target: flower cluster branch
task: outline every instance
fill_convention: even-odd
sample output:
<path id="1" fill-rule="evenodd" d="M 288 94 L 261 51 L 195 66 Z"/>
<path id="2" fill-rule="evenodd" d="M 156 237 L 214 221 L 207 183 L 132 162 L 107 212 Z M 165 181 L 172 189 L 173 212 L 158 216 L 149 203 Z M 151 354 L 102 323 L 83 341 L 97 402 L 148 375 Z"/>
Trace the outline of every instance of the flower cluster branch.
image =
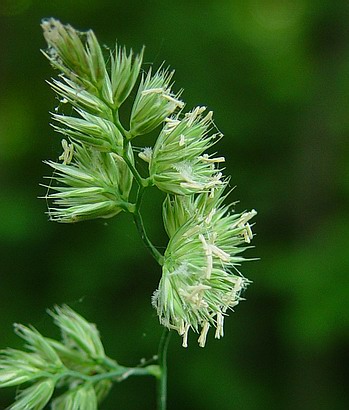
<path id="1" fill-rule="evenodd" d="M 88 322 L 81 316 L 67 306 L 61 306 L 49 312 L 55 323 L 61 330 L 62 340 L 58 341 L 44 336 L 32 327 L 15 324 L 15 331 L 26 343 L 26 351 L 12 349 L 8 348 L 0 352 L 0 387 L 21 386 L 15 401 L 8 410 L 43 409 L 50 400 L 52 410 L 97 410 L 99 404 L 108 393 L 114 382 L 120 382 L 132 375 L 151 375 L 159 378 L 160 368 L 154 364 L 143 367 L 128 368 L 120 365 L 115 361 L 106 356 L 96 325 Z M 55 388 L 59 392 L 55 395 Z"/>

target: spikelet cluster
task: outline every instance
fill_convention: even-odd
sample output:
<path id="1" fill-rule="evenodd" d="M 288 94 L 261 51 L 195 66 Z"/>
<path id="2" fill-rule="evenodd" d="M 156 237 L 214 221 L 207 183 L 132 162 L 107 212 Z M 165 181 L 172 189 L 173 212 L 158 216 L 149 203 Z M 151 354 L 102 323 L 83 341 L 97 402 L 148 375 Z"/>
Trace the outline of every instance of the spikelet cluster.
<path id="1" fill-rule="evenodd" d="M 61 306 L 50 312 L 56 325 L 60 328 L 63 340 L 59 341 L 45 337 L 32 327 L 15 324 L 15 332 L 25 341 L 27 350 L 5 349 L 0 352 L 0 388 L 14 386 L 20 386 L 15 401 L 8 410 L 44 409 L 47 403 L 51 401 L 51 409 L 56 410 L 74 409 L 79 410 L 97 410 L 98 404 L 106 396 L 113 383 L 107 379 L 89 381 L 89 376 L 105 373 L 110 369 L 111 362 L 116 370 L 119 364 L 106 357 L 98 331 L 94 324 L 88 322 L 81 316 L 67 306 Z M 60 395 L 54 397 L 55 388 L 59 388 Z M 66 390 L 62 394 L 62 387 Z"/>
<path id="2" fill-rule="evenodd" d="M 97 218 L 110 218 L 123 211 L 133 214 L 138 227 L 143 228 L 138 213 L 141 205 L 141 197 L 132 198 L 132 186 L 137 183 L 139 193 L 149 186 L 155 186 L 166 194 L 163 210 L 164 225 L 169 237 L 167 249 L 158 259 L 162 266 L 162 276 L 158 287 L 153 296 L 153 304 L 157 311 L 161 324 L 183 335 L 183 346 L 187 346 L 189 329 L 199 334 L 199 344 L 204 347 L 209 328 L 213 326 L 217 338 L 223 337 L 223 320 L 239 301 L 248 282 L 237 268 L 244 259 L 240 254 L 249 246 L 253 236 L 249 222 L 256 211 L 237 213 L 230 206 L 224 204 L 228 194 L 229 177 L 224 176 L 221 166 L 225 158 L 212 152 L 213 147 L 223 136 L 214 125 L 212 112 L 201 106 L 186 111 L 181 91 L 173 92 L 173 72 L 163 65 L 157 70 L 141 71 L 144 49 L 136 55 L 117 45 L 114 51 L 109 51 L 106 57 L 92 30 L 81 32 L 54 19 L 47 19 L 42 24 L 48 48 L 44 53 L 54 68 L 61 73 L 49 83 L 60 99 L 60 104 L 53 116 L 53 129 L 62 135 L 63 154 L 55 161 L 45 161 L 55 171 L 48 185 L 49 217 L 57 222 L 73 222 Z M 133 147 L 134 140 L 142 142 L 142 136 L 149 133 L 157 134 L 153 147 Z M 130 99 L 135 95 L 126 125 L 121 123 L 119 113 L 125 101 Z M 148 163 L 148 173 L 143 177 L 138 169 L 138 157 Z M 65 114 L 69 105 L 70 113 Z"/>
<path id="3" fill-rule="evenodd" d="M 236 267 L 245 259 L 240 254 L 250 242 L 253 237 L 249 221 L 257 213 L 253 211 L 238 214 L 234 213 L 223 203 L 224 197 L 224 186 L 215 192 L 213 197 L 207 193 L 203 193 L 196 196 L 168 196 L 164 204 L 164 222 L 170 241 L 165 253 L 163 272 L 159 287 L 153 296 L 153 304 L 157 310 L 161 323 L 168 328 L 176 330 L 183 338 L 183 346 L 187 347 L 188 333 L 190 329 L 200 334 L 198 341 L 200 346 L 204 347 L 209 327 L 215 327 L 215 338 L 223 337 L 223 322 L 229 311 L 237 305 L 241 297 L 241 293 L 248 283 Z"/>

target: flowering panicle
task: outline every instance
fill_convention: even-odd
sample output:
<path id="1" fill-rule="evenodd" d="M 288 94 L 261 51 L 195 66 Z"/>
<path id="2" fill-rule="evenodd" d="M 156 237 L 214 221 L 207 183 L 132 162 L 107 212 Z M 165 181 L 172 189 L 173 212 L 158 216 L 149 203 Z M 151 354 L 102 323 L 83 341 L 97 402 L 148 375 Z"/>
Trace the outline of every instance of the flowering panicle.
<path id="1" fill-rule="evenodd" d="M 158 313 L 161 323 L 168 328 L 177 330 L 183 337 L 183 346 L 187 346 L 188 332 L 190 328 L 196 332 L 200 332 L 199 342 L 200 346 L 204 346 L 209 328 L 212 326 L 216 328 L 215 338 L 220 338 L 223 334 L 223 321 L 229 309 L 233 308 L 240 301 L 240 293 L 249 282 L 239 274 L 236 266 L 245 259 L 238 255 L 247 247 L 241 247 L 245 242 L 249 243 L 252 237 L 251 228 L 248 221 L 255 215 L 255 211 L 238 214 L 231 213 L 228 206 L 222 204 L 224 198 L 223 194 L 224 190 L 220 189 L 213 198 L 207 193 L 202 193 L 197 196 L 167 197 L 164 206 L 164 218 L 165 226 L 170 237 L 170 241 L 165 253 L 163 268 L 163 274 L 158 288 L 153 297 L 153 303 Z"/>
<path id="2" fill-rule="evenodd" d="M 123 158 L 117 154 L 100 152 L 90 147 L 73 142 L 69 144 L 64 140 L 65 151 L 62 155 L 63 163 L 59 163 L 51 161 L 44 161 L 55 170 L 52 180 L 58 182 L 57 187 L 51 184 L 48 188 L 57 192 L 47 194 L 46 198 L 53 202 L 48 211 L 51 220 L 62 222 L 75 222 L 95 218 L 110 218 L 123 210 L 127 210 L 127 202 L 132 183 L 132 175 Z M 72 156 L 72 161 L 68 162 Z M 64 157 L 69 160 L 64 161 Z"/>
<path id="3" fill-rule="evenodd" d="M 58 158 L 63 162 L 45 161 L 54 171 L 48 194 L 50 219 L 60 222 L 73 222 L 95 218 L 110 218 L 123 210 L 131 213 L 143 240 L 163 269 L 159 286 L 153 297 L 153 302 L 162 324 L 171 329 L 176 329 L 183 337 L 183 345 L 186 346 L 189 329 L 199 333 L 199 344 L 204 347 L 209 327 L 216 327 L 216 338 L 223 336 L 223 322 L 228 313 L 241 299 L 241 292 L 249 282 L 238 272 L 237 266 L 245 259 L 239 254 L 248 247 L 253 236 L 249 222 L 256 212 L 233 213 L 230 206 L 224 205 L 229 177 L 225 177 L 220 166 L 226 159 L 209 151 L 224 136 L 217 130 L 212 119 L 213 113 L 201 105 L 184 113 L 184 102 L 180 99 L 182 92 L 173 92 L 173 72 L 162 67 L 141 74 L 144 48 L 138 56 L 117 45 L 109 54 L 108 64 L 104 61 L 102 50 L 92 30 L 82 33 L 53 19 L 47 19 L 42 24 L 48 48 L 45 54 L 53 66 L 61 72 L 59 78 L 51 82 L 52 89 L 58 94 L 61 104 L 69 103 L 73 107 L 71 115 L 59 112 L 61 105 L 53 115 L 54 129 L 65 137 L 62 142 L 64 153 Z M 152 185 L 168 194 L 163 206 L 163 222 L 170 239 L 165 254 L 161 255 L 146 234 L 140 211 L 144 189 Z M 60 326 L 65 329 L 64 338 L 68 338 L 80 356 L 87 354 L 97 357 L 97 352 L 92 353 L 93 341 L 86 339 L 86 345 L 76 346 L 75 336 L 81 341 L 79 334 L 73 335 L 60 321 Z M 128 130 L 121 124 L 119 111 L 139 80 L 130 116 Z M 135 137 L 154 131 L 161 127 L 153 147 L 134 148 L 132 144 Z M 138 156 L 148 164 L 148 175 L 143 178 L 134 159 L 134 151 L 138 151 Z M 88 396 L 90 390 L 86 386 L 72 394 Z M 70 393 L 57 403 L 57 407 L 74 399 Z M 60 345 L 54 346 L 67 359 L 70 352 Z M 132 183 L 137 183 L 138 189 L 132 190 Z"/>
<path id="4" fill-rule="evenodd" d="M 180 195 L 184 195 L 211 190 L 219 186 L 223 183 L 222 173 L 218 171 L 215 166 L 217 163 L 224 162 L 224 157 L 214 158 L 204 152 L 213 146 L 217 141 L 217 137 L 221 137 L 221 134 L 215 134 L 209 135 L 210 128 L 212 124 L 212 111 L 208 112 L 205 116 L 202 115 L 207 107 L 198 107 L 185 115 L 184 118 L 180 120 L 178 115 L 172 118 L 168 118 L 166 123 L 159 136 L 154 147 L 149 166 L 150 176 L 157 187 L 165 192 Z"/>

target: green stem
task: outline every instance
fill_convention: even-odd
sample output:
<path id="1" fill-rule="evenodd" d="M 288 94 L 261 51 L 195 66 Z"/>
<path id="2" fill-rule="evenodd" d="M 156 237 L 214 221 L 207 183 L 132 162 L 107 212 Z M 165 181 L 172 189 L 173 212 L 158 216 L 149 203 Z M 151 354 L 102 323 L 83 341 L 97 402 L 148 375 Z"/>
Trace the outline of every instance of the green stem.
<path id="1" fill-rule="evenodd" d="M 158 380 L 157 401 L 157 410 L 166 410 L 167 406 L 167 353 L 171 332 L 165 327 L 160 341 L 158 353 L 158 362 L 160 369 L 160 376 Z"/>
<path id="2" fill-rule="evenodd" d="M 135 167 L 132 161 L 129 157 L 128 152 L 129 146 L 129 142 L 125 140 L 124 143 L 123 154 L 122 156 L 127 165 L 132 173 L 137 183 L 140 187 L 144 187 L 148 185 L 148 184 L 147 180 L 141 177 L 141 176 Z"/>
<path id="3" fill-rule="evenodd" d="M 112 111 L 113 121 L 115 125 L 121 133 L 121 134 L 127 138 L 127 137 L 129 133 L 122 125 L 119 118 L 118 110 L 116 109 L 117 110 L 112 109 Z"/>
<path id="4" fill-rule="evenodd" d="M 136 206 L 135 212 L 133 214 L 134 221 L 136 225 L 138 231 L 140 235 L 143 242 L 154 258 L 159 264 L 161 267 L 163 264 L 164 256 L 157 250 L 148 237 L 146 232 L 145 229 L 142 217 L 139 211 Z"/>
<path id="5" fill-rule="evenodd" d="M 138 231 L 141 238 L 147 248 L 156 261 L 162 266 L 164 257 L 156 248 L 152 243 L 147 234 L 144 225 L 142 216 L 140 212 L 144 191 L 145 190 L 144 186 L 139 186 L 135 207 L 133 213 L 133 218 Z"/>
<path id="6" fill-rule="evenodd" d="M 133 164 L 128 155 L 128 151 L 130 143 L 129 138 L 129 131 L 126 130 L 122 125 L 119 118 L 118 110 L 112 110 L 112 113 L 113 121 L 115 125 L 123 136 L 124 138 L 123 158 L 127 164 L 133 175 L 139 186 L 147 186 L 146 179 L 142 178 L 141 176 Z"/>
<path id="7" fill-rule="evenodd" d="M 117 382 L 121 382 L 131 376 L 155 376 L 159 373 L 158 366 L 154 365 L 152 365 L 145 367 L 139 367 L 131 368 L 120 366 L 117 368 L 108 372 L 91 375 L 84 374 L 76 371 L 68 370 L 56 375 L 57 380 L 68 377 L 72 377 L 76 379 L 90 382 L 95 383 L 102 380 L 113 380 Z M 52 376 L 52 374 L 43 372 L 38 376 L 42 377 L 44 375 L 47 377 Z"/>

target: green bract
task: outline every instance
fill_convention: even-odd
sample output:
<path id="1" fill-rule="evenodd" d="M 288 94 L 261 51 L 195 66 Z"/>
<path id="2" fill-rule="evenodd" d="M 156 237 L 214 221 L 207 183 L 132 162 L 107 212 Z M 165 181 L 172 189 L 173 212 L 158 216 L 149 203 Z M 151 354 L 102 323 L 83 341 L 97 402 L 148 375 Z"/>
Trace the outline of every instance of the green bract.
<path id="1" fill-rule="evenodd" d="M 53 393 L 55 385 L 54 379 L 44 378 L 31 386 L 19 392 L 16 397 L 16 401 L 9 408 L 9 410 L 22 410 L 26 409 L 35 410 L 39 410 L 44 409 L 45 405 L 49 402 Z"/>
<path id="2" fill-rule="evenodd" d="M 53 400 L 51 408 L 53 410 L 97 410 L 98 403 L 96 393 L 94 387 L 89 383 L 85 383 L 75 388 L 73 388 L 69 391 L 63 395 L 59 396 L 57 399 Z"/>

